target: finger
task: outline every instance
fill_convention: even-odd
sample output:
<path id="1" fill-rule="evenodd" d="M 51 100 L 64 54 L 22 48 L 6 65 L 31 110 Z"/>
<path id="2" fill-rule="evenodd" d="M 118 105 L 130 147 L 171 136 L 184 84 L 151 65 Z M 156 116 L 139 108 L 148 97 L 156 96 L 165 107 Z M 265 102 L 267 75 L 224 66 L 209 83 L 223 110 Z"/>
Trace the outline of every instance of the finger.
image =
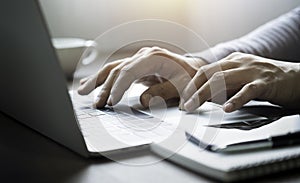
<path id="1" fill-rule="evenodd" d="M 231 69 L 224 71 L 214 73 L 210 80 L 210 82 L 214 84 L 214 85 L 221 84 L 225 85 L 225 89 L 228 90 L 232 90 L 240 88 L 244 85 L 253 81 L 257 78 L 256 73 L 255 75 L 256 70 L 251 68 L 233 68 L 235 69 Z M 220 82 L 224 81 L 223 82 L 223 83 Z"/>
<path id="2" fill-rule="evenodd" d="M 85 78 L 81 81 L 80 82 L 81 86 L 78 89 L 78 93 L 81 95 L 86 95 L 88 94 L 97 87 L 104 83 L 108 76 L 111 70 L 122 63 L 123 62 L 130 62 L 130 60 L 132 60 L 136 59 L 142 55 L 150 49 L 149 47 L 146 47 L 142 48 L 135 54 L 130 58 L 126 58 L 112 62 L 104 66 L 104 68 L 99 71 L 98 74 L 92 76 L 87 78 Z"/>
<path id="3" fill-rule="evenodd" d="M 89 79 L 88 79 L 82 84 L 81 84 L 77 90 L 78 94 L 82 95 L 86 95 L 90 93 L 92 90 L 96 88 L 97 84 L 96 85 L 97 81 L 97 77 L 99 76 L 95 75 L 92 75 L 94 76 L 89 77 Z"/>
<path id="4" fill-rule="evenodd" d="M 145 76 L 156 74 L 166 79 L 172 78 L 176 75 L 185 77 L 184 79 L 190 78 L 192 71 L 195 72 L 196 71 L 186 66 L 187 63 L 180 59 L 177 55 L 170 53 L 164 49 L 156 48 L 158 47 L 154 47 L 148 52 L 149 54 L 144 55 L 122 69 L 112 89 L 110 98 L 113 105 L 120 101 L 124 93 L 130 86 L 134 81 Z M 189 73 L 185 68 L 189 68 L 191 70 Z"/>
<path id="5" fill-rule="evenodd" d="M 79 81 L 81 86 L 82 85 L 85 83 L 85 82 L 89 80 L 91 76 L 87 77 L 86 77 L 82 79 Z"/>
<path id="6" fill-rule="evenodd" d="M 167 73 L 161 72 L 166 70 L 166 69 L 162 69 L 164 63 L 169 65 L 169 67 L 172 67 L 172 61 L 168 58 L 162 56 L 150 54 L 151 55 L 144 56 L 137 59 L 133 62 L 125 67 L 121 70 L 120 74 L 116 80 L 115 84 L 112 89 L 110 100 L 113 105 L 119 102 L 122 97 L 124 93 L 130 86 L 134 81 L 140 78 L 150 75 L 156 74 L 161 75 L 161 76 L 166 78 L 171 77 L 169 73 L 174 72 L 174 69 L 168 69 L 169 70 L 165 72 Z"/>
<path id="7" fill-rule="evenodd" d="M 247 84 L 243 87 L 243 88 L 226 102 L 223 106 L 224 111 L 227 112 L 232 112 L 238 109 L 240 109 L 243 105 L 247 103 L 251 100 L 257 98 L 263 94 L 266 88 L 265 87 L 264 83 L 258 80 L 255 81 Z"/>
<path id="8" fill-rule="evenodd" d="M 142 48 L 136 52 L 137 53 L 133 56 L 135 56 L 139 55 L 144 54 L 152 49 L 150 48 L 152 47 L 144 47 Z"/>
<path id="9" fill-rule="evenodd" d="M 180 108 L 183 108 L 184 103 L 209 79 L 215 74 L 213 73 L 219 72 L 223 70 L 226 70 L 234 68 L 238 66 L 239 65 L 235 62 L 231 62 L 226 60 L 221 60 L 221 61 L 206 65 L 200 68 L 193 78 L 186 87 L 183 92 L 180 101 Z"/>
<path id="10" fill-rule="evenodd" d="M 112 70 L 111 71 L 107 78 L 103 84 L 103 85 L 98 95 L 98 98 L 94 105 L 94 107 L 99 108 L 101 108 L 105 106 L 107 102 L 110 95 L 111 89 L 114 84 L 115 81 L 118 76 L 119 76 L 121 68 L 128 64 L 128 62 L 124 62 L 120 64 Z"/>
<path id="11" fill-rule="evenodd" d="M 184 110 L 185 109 L 184 104 L 188 98 L 189 99 L 200 87 L 201 86 L 207 81 L 207 77 L 205 73 L 204 68 L 200 68 L 200 69 L 192 79 L 187 85 L 183 91 L 181 96 L 180 103 L 179 109 Z"/>
<path id="12" fill-rule="evenodd" d="M 158 96 L 165 100 L 166 101 L 170 99 L 177 98 L 179 97 L 179 95 L 177 90 L 175 86 L 169 81 L 165 81 L 165 82 L 154 85 L 150 87 L 141 95 L 140 100 L 141 104 L 145 107 L 149 107 L 149 103 L 152 98 L 156 96 Z M 152 104 L 155 104 L 155 100 L 154 103 Z"/>
<path id="13" fill-rule="evenodd" d="M 101 85 L 107 78 L 111 70 L 123 62 L 125 60 L 119 60 L 110 63 L 106 65 L 96 74 L 87 78 L 83 79 L 83 81 L 81 85 L 78 89 L 78 93 L 81 95 L 86 95 L 90 93 L 92 91 L 97 87 Z"/>
<path id="14" fill-rule="evenodd" d="M 198 95 L 200 95 L 202 91 L 207 93 L 204 94 L 208 94 L 208 91 L 210 87 L 209 83 L 205 85 L 210 78 L 217 72 L 220 72 L 221 68 L 220 68 L 219 64 L 213 64 L 211 65 L 207 65 L 199 69 L 195 76 L 193 78 L 188 84 L 183 91 L 182 95 L 181 96 L 179 108 L 183 110 L 193 111 L 194 110 L 201 105 L 202 105 L 203 101 L 200 101 L 200 99 L 198 99 Z M 200 87 L 204 86 L 201 90 L 197 91 Z M 207 97 L 210 96 L 210 93 L 205 99 L 206 100 L 210 99 Z M 189 102 L 186 101 L 190 100 L 189 101 Z"/>
<path id="15" fill-rule="evenodd" d="M 111 90 L 114 84 L 116 79 L 119 75 L 122 68 L 127 65 L 134 60 L 140 58 L 138 57 L 144 56 L 142 55 L 150 49 L 147 47 L 144 48 L 140 49 L 136 54 L 129 58 L 126 58 L 115 64 L 111 64 L 113 69 L 106 69 L 107 70 L 109 70 L 109 74 L 104 73 L 104 77 L 103 77 L 100 79 L 102 73 L 100 73 L 98 79 L 99 79 L 98 84 L 98 86 L 102 84 L 103 84 L 103 87 L 102 87 L 100 92 L 99 92 L 97 101 L 95 102 L 94 107 L 101 108 L 105 106 L 106 104 L 111 105 L 111 101 L 109 99 L 108 101 L 110 94 Z M 104 68 L 103 73 L 105 70 L 105 69 Z"/>
<path id="16" fill-rule="evenodd" d="M 185 102 L 183 107 L 186 111 L 190 112 L 201 106 L 204 102 L 210 100 L 217 103 L 223 103 L 226 101 L 227 97 L 227 91 L 239 88 L 246 83 L 248 83 L 252 81 L 252 77 L 249 77 L 249 75 L 253 75 L 252 72 L 254 71 L 247 69 L 242 69 L 238 68 L 236 69 L 231 69 L 226 71 L 218 72 L 214 73 L 212 77 L 192 95 L 192 96 L 186 103 Z"/>
<path id="17" fill-rule="evenodd" d="M 208 84 L 209 83 L 206 83 L 196 92 L 183 104 L 183 108 L 182 109 L 188 112 L 192 112 L 193 111 L 200 106 L 207 100 L 210 99 L 210 88 Z"/>

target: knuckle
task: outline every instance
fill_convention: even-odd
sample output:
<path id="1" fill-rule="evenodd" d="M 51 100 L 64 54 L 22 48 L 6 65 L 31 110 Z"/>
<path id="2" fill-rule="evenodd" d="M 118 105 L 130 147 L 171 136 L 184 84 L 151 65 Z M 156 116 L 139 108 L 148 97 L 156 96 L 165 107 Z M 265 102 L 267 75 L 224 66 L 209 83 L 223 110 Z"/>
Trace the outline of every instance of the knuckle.
<path id="1" fill-rule="evenodd" d="M 142 53 L 150 49 L 150 47 L 144 47 L 140 49 L 137 53 Z"/>
<path id="2" fill-rule="evenodd" d="M 242 63 L 252 63 L 253 60 L 256 60 L 255 56 L 253 56 L 253 55 L 240 52 L 235 52 L 233 53 L 232 53 L 228 56 L 227 56 L 225 60 L 227 61 L 230 60 L 231 62 L 236 64 L 242 61 L 244 62 Z"/>
<path id="3" fill-rule="evenodd" d="M 163 49 L 157 46 L 154 46 L 150 49 L 153 49 L 151 51 L 155 52 L 156 51 L 161 51 Z"/>
<path id="4" fill-rule="evenodd" d="M 119 76 L 119 74 L 121 70 L 120 68 L 115 68 L 111 70 L 110 75 L 113 75 L 111 76 L 116 77 L 118 74 Z"/>
<path id="5" fill-rule="evenodd" d="M 167 54 L 167 50 L 156 46 L 155 46 L 151 48 L 149 48 L 149 51 L 147 55 L 149 56 L 160 55 Z"/>
<path id="6" fill-rule="evenodd" d="M 273 71 L 270 70 L 266 71 L 262 73 L 262 77 L 263 77 L 265 81 L 270 82 L 274 80 L 275 80 L 276 76 L 276 73 Z"/>
<path id="7" fill-rule="evenodd" d="M 250 83 L 246 85 L 246 90 L 249 92 L 254 92 L 258 89 L 258 85 L 254 83 Z"/>
<path id="8" fill-rule="evenodd" d="M 230 54 L 225 58 L 229 59 L 236 58 L 237 57 L 239 57 L 244 54 L 240 52 L 234 52 Z"/>

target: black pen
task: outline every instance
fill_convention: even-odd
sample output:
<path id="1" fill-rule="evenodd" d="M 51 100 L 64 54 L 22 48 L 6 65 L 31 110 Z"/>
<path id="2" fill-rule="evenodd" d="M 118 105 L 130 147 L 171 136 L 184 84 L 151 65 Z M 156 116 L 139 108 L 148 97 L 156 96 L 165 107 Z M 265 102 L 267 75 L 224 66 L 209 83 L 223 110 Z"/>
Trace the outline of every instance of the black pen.
<path id="1" fill-rule="evenodd" d="M 186 136 L 190 142 L 191 142 L 206 150 L 214 152 L 225 153 L 237 152 L 242 151 L 247 151 L 259 149 L 264 149 L 281 147 L 297 145 L 300 145 L 300 131 L 298 132 L 288 133 L 283 135 L 273 136 L 266 139 L 255 140 L 230 144 L 224 146 L 220 146 L 207 144 L 201 141 L 190 133 L 186 132 Z"/>

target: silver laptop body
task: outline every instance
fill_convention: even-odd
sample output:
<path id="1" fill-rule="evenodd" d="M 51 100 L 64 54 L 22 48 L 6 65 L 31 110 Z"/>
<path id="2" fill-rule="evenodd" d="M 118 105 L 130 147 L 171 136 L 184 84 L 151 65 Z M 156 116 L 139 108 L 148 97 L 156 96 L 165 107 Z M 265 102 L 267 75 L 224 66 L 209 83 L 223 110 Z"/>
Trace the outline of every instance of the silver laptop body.
<path id="1" fill-rule="evenodd" d="M 104 154 L 108 154 L 146 146 L 153 142 L 151 135 L 158 135 L 156 134 L 147 134 L 147 130 L 143 130 L 137 125 L 137 133 L 133 135 L 125 129 L 123 122 L 131 122 L 126 125 L 136 125 L 137 121 L 147 129 L 150 125 L 159 121 L 151 116 L 136 111 L 139 115 L 129 115 L 123 112 L 117 112 L 107 108 L 101 111 L 96 111 L 79 103 L 72 104 L 64 75 L 61 69 L 41 12 L 38 2 L 34 0 L 21 1 L 17 0 L 6 0 L 0 5 L 1 29 L 1 57 L 2 59 L 0 67 L 1 86 L 0 99 L 0 110 L 31 128 L 76 152 L 85 157 Z M 121 130 L 112 129 L 116 133 L 110 132 L 103 123 L 109 125 L 116 124 Z M 144 133 L 148 138 L 143 137 Z M 124 133 L 118 133 L 123 130 Z M 75 111 L 72 106 L 76 107 Z M 164 133 L 160 129 L 160 133 Z"/>

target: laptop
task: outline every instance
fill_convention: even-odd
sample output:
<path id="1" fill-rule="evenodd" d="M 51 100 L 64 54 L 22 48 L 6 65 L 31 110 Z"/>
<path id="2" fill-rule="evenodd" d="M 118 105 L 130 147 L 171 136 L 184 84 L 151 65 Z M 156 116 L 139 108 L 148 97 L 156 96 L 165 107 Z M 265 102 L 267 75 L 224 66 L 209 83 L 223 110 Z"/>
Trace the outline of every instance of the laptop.
<path id="1" fill-rule="evenodd" d="M 266 117 L 257 116 L 239 111 L 231 116 L 225 116 L 218 105 L 206 103 L 201 107 L 200 114 L 187 114 L 175 108 L 158 108 L 145 111 L 133 106 L 121 104 L 112 108 L 106 107 L 100 110 L 92 108 L 90 101 L 78 96 L 75 91 L 68 91 L 67 82 L 61 69 L 44 20 L 38 2 L 34 0 L 21 1 L 17 0 L 6 0 L 1 2 L 0 10 L 1 24 L 1 38 L 0 47 L 1 51 L 0 74 L 1 81 L 0 104 L 0 111 L 14 118 L 29 127 L 59 143 L 73 151 L 85 157 L 102 156 L 111 157 L 117 154 L 127 154 L 135 150 L 148 148 L 159 155 L 195 171 L 216 179 L 226 181 L 233 181 L 280 171 L 300 166 L 300 147 L 293 147 L 286 149 L 229 155 L 207 152 L 188 142 L 185 136 L 185 131 L 192 132 L 198 131 L 201 139 L 209 143 L 214 140 L 220 143 L 241 140 L 251 140 L 264 137 L 272 132 L 280 134 L 288 132 L 291 128 L 299 130 L 299 115 L 294 115 L 280 120 L 271 124 L 264 124 L 266 128 L 256 124 L 259 120 L 264 121 Z M 222 121 L 224 129 L 218 128 L 205 128 L 210 124 L 208 119 L 218 122 Z M 243 124 L 235 123 L 232 117 L 238 118 Z M 248 118 L 252 120 L 245 122 Z"/>
<path id="2" fill-rule="evenodd" d="M 76 92 L 68 91 L 66 79 L 61 69 L 46 26 L 39 4 L 36 0 L 21 1 L 15 0 L 8 0 L 1 3 L 0 13 L 2 19 L 1 30 L 1 54 L 3 60 L 0 65 L 0 77 L 4 80 L 1 82 L 0 107 L 1 111 L 11 116 L 22 123 L 85 157 L 96 156 L 107 156 L 111 154 L 123 153 L 128 151 L 147 148 L 152 142 L 159 142 L 171 135 L 176 131 L 176 123 L 168 123 L 146 112 L 141 111 L 127 105 L 120 105 L 113 108 L 107 107 L 98 110 L 91 107 L 92 103 L 85 101 L 85 97 L 79 97 Z"/>

